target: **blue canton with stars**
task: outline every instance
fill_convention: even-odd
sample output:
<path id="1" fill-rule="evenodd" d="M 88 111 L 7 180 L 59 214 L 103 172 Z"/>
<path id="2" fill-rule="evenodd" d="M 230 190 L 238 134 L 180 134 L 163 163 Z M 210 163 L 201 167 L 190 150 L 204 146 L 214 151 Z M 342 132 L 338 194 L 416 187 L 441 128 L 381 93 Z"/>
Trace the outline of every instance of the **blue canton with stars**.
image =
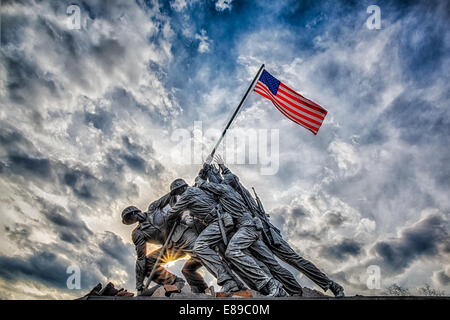
<path id="1" fill-rule="evenodd" d="M 273 95 L 276 95 L 280 84 L 280 81 L 278 80 L 270 74 L 265 70 L 264 69 L 259 79 L 259 81 L 263 82 L 269 89 Z"/>

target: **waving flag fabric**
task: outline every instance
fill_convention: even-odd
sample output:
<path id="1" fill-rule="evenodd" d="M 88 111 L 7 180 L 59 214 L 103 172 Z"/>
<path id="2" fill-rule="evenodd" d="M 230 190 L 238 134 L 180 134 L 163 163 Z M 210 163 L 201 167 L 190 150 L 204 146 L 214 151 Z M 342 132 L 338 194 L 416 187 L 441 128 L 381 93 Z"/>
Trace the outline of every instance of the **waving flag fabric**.
<path id="1" fill-rule="evenodd" d="M 263 70 L 254 89 L 255 92 L 272 101 L 272 102 L 279 111 L 292 121 L 306 128 L 316 135 L 327 113 L 325 109 L 286 86 L 270 74 L 265 70 Z"/>

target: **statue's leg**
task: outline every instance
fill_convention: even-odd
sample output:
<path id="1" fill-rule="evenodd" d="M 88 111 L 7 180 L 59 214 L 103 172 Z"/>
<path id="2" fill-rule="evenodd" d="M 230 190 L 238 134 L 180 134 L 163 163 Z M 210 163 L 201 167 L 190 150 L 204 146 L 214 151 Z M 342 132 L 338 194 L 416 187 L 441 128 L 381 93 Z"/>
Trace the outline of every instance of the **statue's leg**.
<path id="1" fill-rule="evenodd" d="M 248 278 L 245 273 L 241 272 L 235 265 L 231 264 L 230 265 L 230 266 L 234 273 L 251 289 L 258 291 L 258 290 L 252 282 L 251 279 Z M 273 278 L 272 274 L 270 272 L 269 268 L 263 263 L 259 260 L 254 257 L 248 250 L 243 250 L 246 255 L 252 256 L 257 263 L 260 268 L 271 278 Z"/>
<path id="2" fill-rule="evenodd" d="M 257 263 L 258 265 L 269 277 L 273 278 L 273 275 L 267 265 L 265 264 L 260 260 L 255 257 L 249 250 L 250 248 L 244 251 L 244 252 L 249 255 L 253 257 Z"/>
<path id="3" fill-rule="evenodd" d="M 161 285 L 168 284 L 173 284 L 177 281 L 184 281 L 183 279 L 178 277 L 170 272 L 161 265 L 165 262 L 161 261 L 157 265 L 152 281 L 153 281 Z M 147 255 L 146 260 L 146 276 L 150 276 L 149 275 L 160 253 L 161 249 L 160 248 L 153 251 Z M 172 256 L 178 253 L 174 252 L 170 254 Z"/>
<path id="4" fill-rule="evenodd" d="M 271 273 L 284 287 L 289 294 L 302 294 L 302 288 L 293 275 L 277 261 L 274 255 L 267 245 L 260 239 L 259 239 L 249 248 L 255 258 L 257 259 L 267 266 Z"/>
<path id="5" fill-rule="evenodd" d="M 185 254 L 187 253 L 191 256 L 185 263 L 181 271 L 191 288 L 191 291 L 195 293 L 201 293 L 205 291 L 208 287 L 205 282 L 203 276 L 197 271 L 203 266 L 201 260 L 194 255 L 193 251 L 197 235 L 192 229 L 187 229 L 183 234 L 180 240 L 176 243 L 176 247 Z"/>
<path id="6" fill-rule="evenodd" d="M 236 266 L 226 259 L 230 268 L 231 268 L 232 272 L 238 276 L 240 280 L 242 280 L 248 288 L 258 291 L 258 290 L 255 286 L 250 279 L 247 278 L 245 273 L 241 272 Z M 255 260 L 258 265 L 268 276 L 272 278 L 270 271 L 267 266 L 260 261 L 256 259 Z M 224 243 L 220 243 L 218 246 L 221 255 L 225 258 L 225 255 L 226 247 Z M 244 254 L 252 256 L 248 249 L 243 251 L 246 253 Z M 234 233 L 229 233 L 229 236 L 233 237 L 231 236 L 235 233 L 233 232 Z"/>
<path id="7" fill-rule="evenodd" d="M 234 281 L 231 275 L 226 271 L 228 269 L 224 265 L 219 256 L 217 252 L 212 248 L 223 240 L 220 231 L 218 221 L 214 221 L 203 230 L 197 238 L 194 245 L 193 252 L 195 257 L 199 258 L 204 266 L 216 277 L 218 285 L 224 285 L 228 281 Z"/>
<path id="8" fill-rule="evenodd" d="M 245 250 L 251 246 L 258 238 L 259 234 L 254 227 L 240 227 L 230 240 L 225 253 L 226 258 L 241 272 L 245 274 L 245 278 L 251 282 L 253 287 L 255 287 L 260 291 L 271 279 L 271 277 L 261 269 L 256 261 L 252 256 L 245 253 Z"/>
<path id="9" fill-rule="evenodd" d="M 271 246 L 270 248 L 275 255 L 283 261 L 287 263 L 295 268 L 301 272 L 315 283 L 325 291 L 328 289 L 332 281 L 312 263 L 306 259 L 298 255 L 283 238 L 279 235 L 278 239 L 281 245 L 277 246 Z"/>
<path id="10" fill-rule="evenodd" d="M 204 280 L 203 276 L 197 271 L 203 266 L 199 258 L 190 257 L 192 258 L 188 259 L 181 270 L 186 280 L 190 286 L 192 291 L 196 293 L 201 293 L 205 291 L 208 287 L 208 286 Z"/>

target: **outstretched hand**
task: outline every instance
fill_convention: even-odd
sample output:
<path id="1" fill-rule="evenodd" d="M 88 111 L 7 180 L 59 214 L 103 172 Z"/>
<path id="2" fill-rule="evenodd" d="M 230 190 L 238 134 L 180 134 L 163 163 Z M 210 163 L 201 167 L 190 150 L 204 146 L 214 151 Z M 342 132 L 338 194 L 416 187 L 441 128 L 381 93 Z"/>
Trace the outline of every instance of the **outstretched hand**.
<path id="1" fill-rule="evenodd" d="M 215 162 L 219 165 L 222 164 L 222 165 L 224 164 L 224 160 L 223 159 L 219 154 L 215 154 L 214 157 Z"/>

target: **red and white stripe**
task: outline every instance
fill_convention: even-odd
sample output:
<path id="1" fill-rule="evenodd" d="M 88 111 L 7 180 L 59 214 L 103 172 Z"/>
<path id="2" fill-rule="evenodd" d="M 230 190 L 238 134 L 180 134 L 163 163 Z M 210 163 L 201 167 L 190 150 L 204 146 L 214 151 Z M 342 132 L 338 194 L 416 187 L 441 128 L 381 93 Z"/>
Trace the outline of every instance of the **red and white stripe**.
<path id="1" fill-rule="evenodd" d="M 309 130 L 316 135 L 327 113 L 327 111 L 319 105 L 297 93 L 280 82 L 277 94 L 273 95 L 266 85 L 262 82 L 258 81 L 254 89 L 255 92 L 272 101 L 276 108 L 289 119 Z"/>

